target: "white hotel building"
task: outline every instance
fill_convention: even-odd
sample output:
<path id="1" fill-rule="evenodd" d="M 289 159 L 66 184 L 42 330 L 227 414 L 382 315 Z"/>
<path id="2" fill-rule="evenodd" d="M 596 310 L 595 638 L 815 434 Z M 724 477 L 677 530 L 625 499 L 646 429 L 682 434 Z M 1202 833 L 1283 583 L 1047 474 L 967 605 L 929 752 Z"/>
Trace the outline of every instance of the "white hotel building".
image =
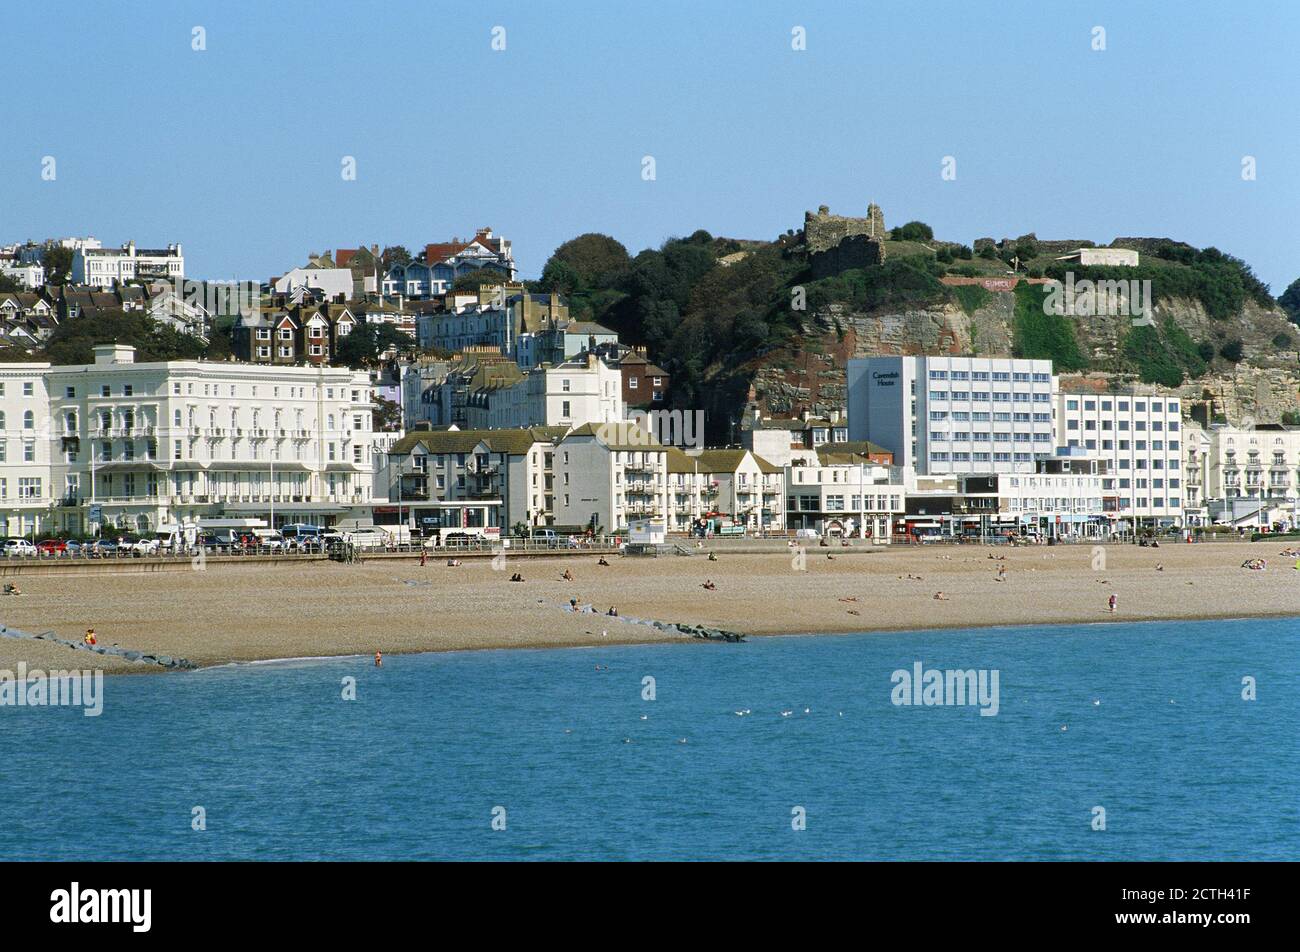
<path id="1" fill-rule="evenodd" d="M 136 363 L 131 346 L 97 345 L 93 364 L 57 366 L 39 363 L 0 365 L 0 406 L 5 418 L 0 423 L 0 522 L 8 535 L 48 532 L 85 533 L 97 524 L 142 532 L 170 522 L 218 516 L 269 519 L 273 508 L 276 523 L 304 521 L 331 522 L 371 503 L 373 486 L 372 386 L 367 375 L 344 368 L 270 367 L 228 362 L 182 361 Z"/>
<path id="2" fill-rule="evenodd" d="M 83 247 L 75 249 L 72 264 L 72 283 L 111 289 L 115 284 L 136 280 L 160 279 L 172 282 L 184 279 L 184 261 L 181 244 L 173 244 L 159 250 L 137 249 L 133 240 L 119 248 Z"/>
<path id="3" fill-rule="evenodd" d="M 1136 392 L 1108 392 L 1100 393 L 1060 393 L 1056 400 L 1058 445 L 1082 449 L 1086 456 L 1103 458 L 1110 463 L 1102 482 L 1103 511 L 1112 520 L 1133 520 L 1160 525 L 1182 524 L 1187 500 L 1183 483 L 1182 461 L 1181 402 L 1178 397 Z"/>
<path id="4" fill-rule="evenodd" d="M 931 356 L 899 356 L 849 360 L 847 372 L 850 441 L 867 440 L 893 451 L 895 465 L 913 469 L 919 475 L 1033 473 L 1036 457 L 1050 456 L 1054 451 L 1053 408 L 1059 385 L 1049 360 Z"/>

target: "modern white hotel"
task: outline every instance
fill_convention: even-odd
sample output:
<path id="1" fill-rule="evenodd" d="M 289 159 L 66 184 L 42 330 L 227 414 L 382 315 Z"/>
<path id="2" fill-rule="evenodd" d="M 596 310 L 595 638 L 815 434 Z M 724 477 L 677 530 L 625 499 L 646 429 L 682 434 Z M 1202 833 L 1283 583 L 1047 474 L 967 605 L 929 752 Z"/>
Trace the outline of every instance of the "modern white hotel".
<path id="1" fill-rule="evenodd" d="M 867 440 L 893 451 L 895 465 L 913 469 L 917 475 L 1033 473 L 1036 457 L 1051 456 L 1054 450 L 1053 409 L 1059 385 L 1049 360 L 954 357 L 899 356 L 849 360 L 847 374 L 850 441 Z"/>
<path id="2" fill-rule="evenodd" d="M 1102 482 L 1103 509 L 1108 516 L 1149 521 L 1170 525 L 1181 522 L 1185 503 L 1182 468 L 1181 401 L 1175 396 L 1136 392 L 1060 393 L 1057 398 L 1058 441 L 1060 445 L 1082 449 L 1086 456 L 1109 460 L 1108 472 Z"/>

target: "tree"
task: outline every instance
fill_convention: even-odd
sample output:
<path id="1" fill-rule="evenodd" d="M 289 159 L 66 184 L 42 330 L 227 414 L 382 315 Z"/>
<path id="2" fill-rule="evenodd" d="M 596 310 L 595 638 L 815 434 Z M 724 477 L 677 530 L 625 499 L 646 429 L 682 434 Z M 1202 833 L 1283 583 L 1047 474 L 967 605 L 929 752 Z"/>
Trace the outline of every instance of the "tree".
<path id="1" fill-rule="evenodd" d="M 544 267 L 542 275 L 543 286 L 570 293 L 612 286 L 632 263 L 626 247 L 610 236 L 598 233 L 586 233 L 561 244 L 553 253 Z"/>
<path id="2" fill-rule="evenodd" d="M 355 369 L 362 369 L 376 364 L 382 354 L 391 348 L 404 352 L 414 349 L 415 343 L 408 334 L 391 324 L 364 323 L 358 325 L 338 343 L 335 353 L 335 361 Z"/>
<path id="3" fill-rule="evenodd" d="M 474 269 L 458 276 L 454 281 L 452 287 L 452 291 L 478 291 L 482 286 L 503 285 L 507 280 L 507 276 L 497 269 L 486 266 Z"/>
<path id="4" fill-rule="evenodd" d="M 1239 362 L 1244 357 L 1244 346 L 1242 341 L 1238 339 L 1234 339 L 1221 346 L 1219 352 L 1223 358 L 1234 363 Z"/>
<path id="5" fill-rule="evenodd" d="M 46 246 L 42 253 L 42 265 L 45 271 L 46 283 L 52 285 L 63 285 L 70 276 L 72 267 L 73 253 L 71 249 L 56 245 Z"/>
<path id="6" fill-rule="evenodd" d="M 386 274 L 394 265 L 402 265 L 409 264 L 412 259 L 410 252 L 402 245 L 385 247 L 380 256 L 381 270 Z"/>
<path id="7" fill-rule="evenodd" d="M 377 431 L 386 432 L 394 432 L 402 429 L 403 422 L 401 406 L 396 402 L 389 400 L 382 396 L 376 395 L 375 402 L 375 407 L 372 413 L 372 428 Z"/>
<path id="8" fill-rule="evenodd" d="M 1278 299 L 1278 303 L 1287 314 L 1293 323 L 1300 324 L 1300 277 L 1290 284 Z"/>
<path id="9" fill-rule="evenodd" d="M 17 279 L 4 274 L 0 274 L 0 293 L 8 292 L 15 293 L 27 290 Z"/>
<path id="10" fill-rule="evenodd" d="M 911 221 L 892 230 L 890 237 L 896 241 L 906 241 L 921 242 L 933 240 L 933 231 L 931 227 L 921 221 Z"/>

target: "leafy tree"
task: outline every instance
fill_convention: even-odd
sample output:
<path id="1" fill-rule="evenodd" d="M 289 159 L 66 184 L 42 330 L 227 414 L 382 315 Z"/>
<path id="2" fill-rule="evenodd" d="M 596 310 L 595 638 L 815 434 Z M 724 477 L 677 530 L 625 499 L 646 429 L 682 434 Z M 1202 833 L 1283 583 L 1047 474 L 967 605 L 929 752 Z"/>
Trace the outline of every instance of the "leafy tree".
<path id="1" fill-rule="evenodd" d="M 44 348 L 46 358 L 53 364 L 89 363 L 93 361 L 93 345 L 105 343 L 120 343 L 135 347 L 138 361 L 151 361 L 203 358 L 207 345 L 197 337 L 158 323 L 145 313 L 108 310 L 93 320 L 82 318 L 64 321 L 54 331 Z"/>
<path id="2" fill-rule="evenodd" d="M 363 323 L 355 326 L 351 332 L 338 343 L 335 353 L 335 361 L 355 369 L 362 369 L 375 365 L 383 354 L 393 347 L 400 352 L 406 352 L 414 349 L 415 345 L 410 336 L 393 325 L 384 323 Z"/>
<path id="3" fill-rule="evenodd" d="M 505 283 L 507 279 L 506 275 L 496 268 L 488 267 L 480 267 L 458 276 L 453 282 L 452 291 L 476 292 L 482 285 L 500 285 Z"/>
<path id="4" fill-rule="evenodd" d="M 548 289 L 555 289 L 567 294 L 612 286 L 626 271 L 632 262 L 625 246 L 610 236 L 598 233 L 586 233 L 562 244 L 555 250 L 543 268 L 542 283 Z"/>
<path id="5" fill-rule="evenodd" d="M 47 246 L 42 252 L 42 265 L 45 271 L 47 284 L 54 285 L 64 285 L 72 272 L 73 253 L 71 249 L 60 246 Z"/>
<path id="6" fill-rule="evenodd" d="M 385 247 L 380 256 L 382 271 L 386 273 L 395 265 L 405 265 L 411 263 L 412 257 L 407 248 L 401 245 Z"/>
<path id="7" fill-rule="evenodd" d="M 1288 315 L 1293 323 L 1300 324 L 1300 277 L 1290 284 L 1278 299 L 1278 303 Z"/>
<path id="8" fill-rule="evenodd" d="M 15 293 L 27 290 L 17 279 L 4 274 L 0 274 L 0 292 L 10 292 Z"/>
<path id="9" fill-rule="evenodd" d="M 923 242 L 933 240 L 934 236 L 932 228 L 923 222 L 917 221 L 912 221 L 892 229 L 890 237 L 896 241 L 904 241 Z"/>
<path id="10" fill-rule="evenodd" d="M 396 402 L 376 394 L 375 401 L 376 405 L 372 412 L 372 428 L 377 431 L 388 432 L 394 432 L 402 429 L 403 419 L 401 406 Z"/>
<path id="11" fill-rule="evenodd" d="M 1234 339 L 1221 346 L 1219 350 L 1220 356 L 1229 361 L 1235 363 L 1241 361 L 1244 355 L 1244 347 L 1243 342 L 1239 339 Z"/>

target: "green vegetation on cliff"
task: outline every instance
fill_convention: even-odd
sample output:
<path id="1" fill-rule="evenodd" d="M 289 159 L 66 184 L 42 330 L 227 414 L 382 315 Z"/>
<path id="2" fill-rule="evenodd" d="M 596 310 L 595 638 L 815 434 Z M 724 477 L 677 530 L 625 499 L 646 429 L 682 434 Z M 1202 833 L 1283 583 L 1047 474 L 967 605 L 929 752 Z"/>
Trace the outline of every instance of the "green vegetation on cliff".
<path id="1" fill-rule="evenodd" d="M 1170 318 L 1166 318 L 1157 325 L 1133 326 L 1125 333 L 1121 347 L 1121 357 L 1126 369 L 1137 373 L 1143 382 L 1159 384 L 1168 387 L 1180 386 L 1187 375 L 1195 377 L 1205 373 L 1207 365 L 1200 355 L 1196 344 L 1187 333 Z"/>
<path id="2" fill-rule="evenodd" d="M 1032 285 L 1021 281 L 1014 290 L 1015 314 L 1013 322 L 1013 355 L 1018 358 L 1051 359 L 1057 371 L 1074 371 L 1087 369 L 1089 363 L 1080 350 L 1070 318 L 1044 312 L 1045 285 Z"/>

